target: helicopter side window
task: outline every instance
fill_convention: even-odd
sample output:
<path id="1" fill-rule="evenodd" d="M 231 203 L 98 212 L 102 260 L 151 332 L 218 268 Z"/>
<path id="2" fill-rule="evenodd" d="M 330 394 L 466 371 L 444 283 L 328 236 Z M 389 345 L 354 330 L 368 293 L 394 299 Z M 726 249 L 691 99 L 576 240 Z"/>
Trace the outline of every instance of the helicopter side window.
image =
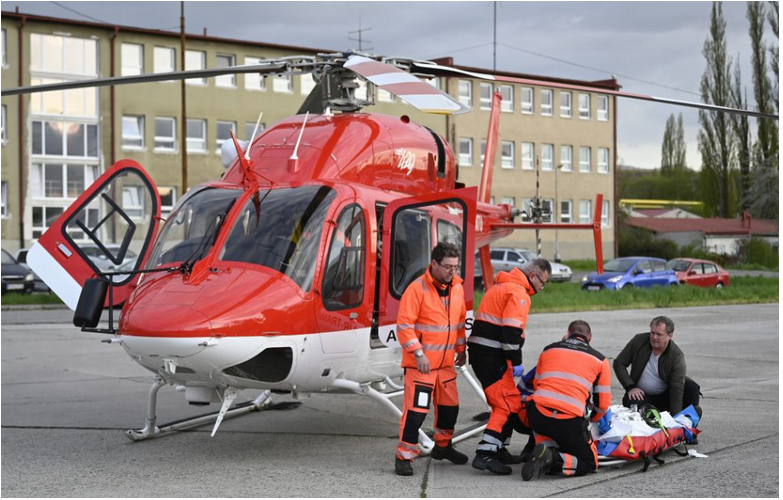
<path id="1" fill-rule="evenodd" d="M 431 242 L 430 217 L 427 212 L 417 209 L 408 209 L 396 214 L 394 223 L 395 227 L 391 260 L 392 290 L 400 297 L 409 284 L 425 272 L 429 263 L 432 246 Z"/>
<path id="2" fill-rule="evenodd" d="M 363 301 L 365 260 L 366 249 L 365 242 L 365 217 L 360 205 L 354 204 L 343 210 L 338 219 L 332 238 L 327 259 L 326 271 L 324 275 L 322 290 L 322 295 L 325 307 L 329 310 L 335 310 L 358 306 Z"/>
<path id="3" fill-rule="evenodd" d="M 439 220 L 437 223 L 437 238 L 439 242 L 446 242 L 461 246 L 462 242 L 462 232 L 459 226 L 443 220 Z"/>

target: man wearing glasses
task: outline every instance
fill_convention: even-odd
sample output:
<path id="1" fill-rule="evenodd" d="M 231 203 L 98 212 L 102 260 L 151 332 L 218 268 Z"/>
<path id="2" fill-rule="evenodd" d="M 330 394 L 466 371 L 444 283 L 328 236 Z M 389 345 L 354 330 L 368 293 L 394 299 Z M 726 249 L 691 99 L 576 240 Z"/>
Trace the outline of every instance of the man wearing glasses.
<path id="1" fill-rule="evenodd" d="M 412 462 L 420 453 L 418 445 L 418 432 L 428 413 L 431 402 L 435 405 L 434 447 L 431 453 L 432 458 L 438 460 L 446 459 L 456 464 L 466 464 L 469 458 L 451 445 L 459 408 L 455 365 L 461 367 L 466 361 L 465 323 L 466 311 L 462 281 L 459 275 L 460 251 L 455 244 L 440 242 L 432 251 L 430 265 L 424 275 L 413 281 L 403 293 L 397 320 L 399 341 L 403 349 L 402 366 L 404 370 L 404 403 L 395 462 L 396 475 L 407 476 L 413 475 Z"/>
<path id="2" fill-rule="evenodd" d="M 515 268 L 508 272 L 499 273 L 495 283 L 484 296 L 475 317 L 474 325 L 468 341 L 471 365 L 476 376 L 482 385 L 491 412 L 488 424 L 477 447 L 472 467 L 497 474 L 506 475 L 512 473 L 509 464 L 521 463 L 523 457 L 512 455 L 507 449 L 513 430 L 519 423 L 519 413 L 522 409 L 521 397 L 513 377 L 513 367 L 523 364 L 521 349 L 524 343 L 531 297 L 544 288 L 551 272 L 551 265 L 546 259 L 538 258 L 525 264 L 521 269 Z"/>
<path id="3" fill-rule="evenodd" d="M 624 406 L 651 404 L 661 411 L 669 411 L 673 416 L 691 404 L 699 415 L 701 415 L 699 404 L 700 386 L 686 375 L 685 353 L 672 341 L 674 329 L 674 322 L 666 316 L 658 316 L 651 321 L 649 333 L 641 333 L 633 337 L 616 358 L 613 365 L 617 378 L 626 391 L 623 401 Z M 628 369 L 629 365 L 631 370 L 629 375 Z"/>

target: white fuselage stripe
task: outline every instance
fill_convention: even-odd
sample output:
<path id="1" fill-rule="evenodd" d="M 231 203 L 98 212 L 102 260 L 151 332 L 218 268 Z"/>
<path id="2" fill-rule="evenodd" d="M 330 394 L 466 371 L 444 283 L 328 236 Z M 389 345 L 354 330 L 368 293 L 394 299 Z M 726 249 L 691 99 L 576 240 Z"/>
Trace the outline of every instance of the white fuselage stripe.
<path id="1" fill-rule="evenodd" d="M 27 254 L 27 263 L 35 273 L 39 275 L 50 288 L 70 309 L 75 311 L 83 287 L 57 262 L 41 244 L 35 243 Z"/>

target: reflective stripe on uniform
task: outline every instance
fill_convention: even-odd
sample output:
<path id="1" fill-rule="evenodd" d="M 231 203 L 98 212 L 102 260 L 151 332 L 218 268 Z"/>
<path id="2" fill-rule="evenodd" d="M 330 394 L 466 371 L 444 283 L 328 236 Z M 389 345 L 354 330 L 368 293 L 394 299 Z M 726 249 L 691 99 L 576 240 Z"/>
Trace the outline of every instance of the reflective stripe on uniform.
<path id="1" fill-rule="evenodd" d="M 562 472 L 564 475 L 569 476 L 575 475 L 576 473 L 578 461 L 577 457 L 569 454 L 563 453 L 559 453 L 563 461 Z"/>
<path id="2" fill-rule="evenodd" d="M 592 382 L 587 380 L 584 378 L 572 373 L 564 372 L 548 372 L 543 374 L 539 373 L 536 373 L 535 380 L 542 380 L 550 378 L 559 378 L 569 380 L 576 382 L 585 387 L 588 391 L 592 389 Z"/>
<path id="3" fill-rule="evenodd" d="M 470 343 L 482 345 L 488 347 L 499 349 L 502 349 L 502 344 L 498 341 L 496 341 L 472 335 L 468 338 L 467 342 Z"/>
<path id="4" fill-rule="evenodd" d="M 585 406 L 586 402 L 548 390 L 536 390 L 533 396 L 534 400 L 538 401 L 539 398 L 546 398 L 555 400 L 563 402 L 571 405 L 582 410 L 583 415 L 585 411 Z"/>
<path id="5" fill-rule="evenodd" d="M 602 386 L 596 386 L 593 391 L 593 392 L 598 393 L 610 393 L 611 395 L 611 389 L 610 387 Z"/>
<path id="6" fill-rule="evenodd" d="M 520 349 L 520 345 L 518 344 L 513 344 L 501 343 L 501 346 L 503 350 L 510 351 L 516 351 Z"/>
<path id="7" fill-rule="evenodd" d="M 425 351 L 431 351 L 438 352 L 450 350 L 453 350 L 457 347 L 453 344 L 436 345 L 430 344 L 422 344 L 422 349 Z"/>
<path id="8" fill-rule="evenodd" d="M 503 326 L 510 326 L 519 328 L 523 328 L 524 325 L 523 322 L 514 318 L 501 318 L 484 312 L 480 312 L 475 315 L 475 319 L 484 321 L 498 325 Z"/>
<path id="9" fill-rule="evenodd" d="M 407 348 L 417 343 L 419 341 L 416 339 L 414 339 L 401 345 L 402 348 Z"/>

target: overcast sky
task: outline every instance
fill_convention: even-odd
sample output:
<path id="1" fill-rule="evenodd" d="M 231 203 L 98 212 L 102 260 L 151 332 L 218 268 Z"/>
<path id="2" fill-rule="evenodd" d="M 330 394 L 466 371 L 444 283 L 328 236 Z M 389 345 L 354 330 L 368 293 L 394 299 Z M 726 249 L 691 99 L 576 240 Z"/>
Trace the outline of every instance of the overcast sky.
<path id="1" fill-rule="evenodd" d="M 684 100 L 699 101 L 699 82 L 706 65 L 701 53 L 708 31 L 711 2 L 497 2 L 497 69 L 539 75 L 596 81 L 615 75 L 625 91 Z M 425 58 L 452 56 L 456 64 L 492 69 L 493 63 L 493 2 L 185 2 L 187 32 L 202 33 L 204 28 L 213 36 L 333 50 L 359 48 L 350 32 L 365 27 L 363 49 L 379 54 Z M 694 109 L 622 99 L 618 103 L 618 162 L 651 169 L 660 165 L 660 144 L 669 114 L 683 112 L 689 166 L 698 168 L 700 162 L 697 150 L 698 112 Z M 26 13 L 174 31 L 179 30 L 180 2 L 5 2 L 1 8 Z M 752 84 L 749 64 L 751 55 L 745 2 L 727 2 L 722 5 L 727 23 L 728 52 L 741 63 L 743 81 L 752 102 Z M 766 25 L 765 42 L 778 42 Z"/>

